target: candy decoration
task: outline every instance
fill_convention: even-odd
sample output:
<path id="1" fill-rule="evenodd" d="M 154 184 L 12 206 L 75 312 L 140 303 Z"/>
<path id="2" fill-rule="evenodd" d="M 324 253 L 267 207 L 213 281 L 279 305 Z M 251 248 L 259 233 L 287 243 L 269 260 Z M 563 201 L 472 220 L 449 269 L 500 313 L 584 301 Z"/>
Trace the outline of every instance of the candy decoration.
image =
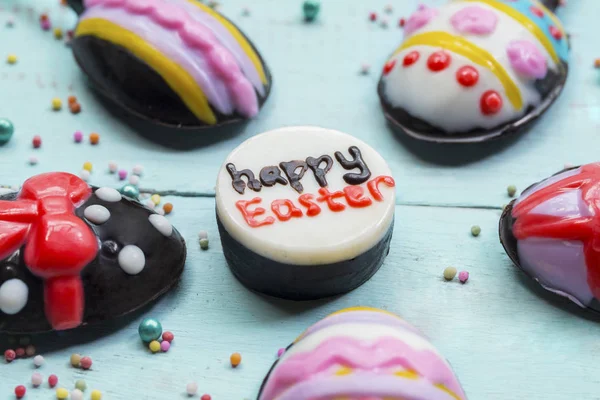
<path id="1" fill-rule="evenodd" d="M 81 360 L 81 355 L 75 353 L 71 355 L 70 360 L 70 364 L 74 367 L 79 368 Z"/>
<path id="2" fill-rule="evenodd" d="M 468 271 L 461 271 L 458 276 L 459 276 L 459 281 L 464 284 L 465 283 L 466 283 L 469 278 L 469 274 Z"/>
<path id="3" fill-rule="evenodd" d="M 21 347 L 20 347 L 15 350 L 15 351 L 17 358 L 23 358 L 25 355 L 25 349 Z"/>
<path id="4" fill-rule="evenodd" d="M 152 353 L 156 353 L 161 350 L 161 346 L 159 342 L 155 340 L 154 340 L 149 343 L 149 349 L 150 349 Z"/>
<path id="5" fill-rule="evenodd" d="M 319 12 L 320 8 L 320 2 L 317 0 L 306 0 L 303 4 L 303 10 L 304 20 L 308 22 L 313 22 L 316 18 Z"/>
<path id="6" fill-rule="evenodd" d="M 35 356 L 33 361 L 34 365 L 38 368 L 42 366 L 43 365 L 45 361 L 43 356 L 39 355 Z"/>
<path id="7" fill-rule="evenodd" d="M 156 340 L 161 337 L 162 331 L 162 326 L 159 321 L 153 318 L 145 318 L 140 324 L 138 330 L 139 335 L 142 341 L 148 343 L 154 340 Z"/>
<path id="8" fill-rule="evenodd" d="M 76 381 L 75 386 L 78 389 L 83 392 L 87 389 L 87 384 L 84 379 L 80 379 Z"/>
<path id="9" fill-rule="evenodd" d="M 417 62 L 420 57 L 420 53 L 417 51 L 411 51 L 404 57 L 403 62 L 403 66 L 406 67 L 410 66 Z"/>
<path id="10" fill-rule="evenodd" d="M 534 43 L 528 40 L 514 40 L 509 43 L 507 50 L 507 54 L 512 67 L 520 74 L 521 74 L 528 78 L 542 79 L 546 75 L 548 70 L 546 57 L 545 56 Z"/>
<path id="11" fill-rule="evenodd" d="M 50 375 L 48 379 L 48 383 L 50 387 L 50 388 L 54 388 L 58 383 L 58 378 L 56 375 L 52 374 L 53 375 Z"/>
<path id="12" fill-rule="evenodd" d="M 75 389 L 71 391 L 71 400 L 83 400 L 84 396 L 82 391 L 78 389 Z"/>
<path id="13" fill-rule="evenodd" d="M 162 340 L 171 343 L 174 339 L 174 335 L 173 333 L 169 331 L 165 331 L 162 335 Z"/>
<path id="14" fill-rule="evenodd" d="M 76 131 L 73 136 L 75 142 L 77 143 L 81 143 L 83 140 L 83 133 L 80 131 Z"/>
<path id="15" fill-rule="evenodd" d="M 65 400 L 69 397 L 69 393 L 67 389 L 63 388 L 58 388 L 56 391 L 56 398 L 59 400 Z"/>
<path id="16" fill-rule="evenodd" d="M 96 145 L 98 144 L 100 139 L 100 135 L 97 133 L 91 133 L 89 137 L 90 142 L 92 145 Z"/>
<path id="17" fill-rule="evenodd" d="M 136 199 L 138 198 L 140 193 L 138 187 L 134 185 L 130 184 L 126 184 L 120 189 L 120 193 L 124 196 L 132 199 Z"/>
<path id="18" fill-rule="evenodd" d="M 16 353 L 14 350 L 10 349 L 9 349 L 4 352 L 4 357 L 7 363 L 9 363 L 15 360 L 16 358 Z"/>
<path id="19" fill-rule="evenodd" d="M 459 68 L 456 74 L 457 81 L 464 87 L 471 87 L 476 85 L 479 79 L 479 73 L 474 67 L 470 66 L 466 66 Z"/>
<path id="20" fill-rule="evenodd" d="M 497 113 L 501 110 L 503 103 L 502 97 L 499 94 L 499 93 L 493 90 L 489 90 L 484 93 L 481 98 L 480 105 L 481 110 L 484 115 L 493 115 Z"/>
<path id="21" fill-rule="evenodd" d="M 36 388 L 42 385 L 43 381 L 43 376 L 39 373 L 36 372 L 32 374 L 31 380 L 32 386 Z"/>
<path id="22" fill-rule="evenodd" d="M 239 353 L 233 353 L 230 357 L 230 362 L 232 367 L 235 368 L 239 366 L 242 360 L 241 354 Z"/>
<path id="23" fill-rule="evenodd" d="M 562 31 L 554 26 L 550 26 L 550 32 L 553 38 L 557 40 L 561 40 L 563 38 L 563 34 Z"/>
<path id="24" fill-rule="evenodd" d="M 396 61 L 397 60 L 393 59 L 389 61 L 384 65 L 383 73 L 385 75 L 389 74 L 395 66 L 396 65 Z"/>
<path id="25" fill-rule="evenodd" d="M 160 344 L 160 348 L 162 352 L 166 352 L 169 351 L 171 345 L 170 342 L 166 341 L 162 341 Z"/>
<path id="26" fill-rule="evenodd" d="M 371 22 L 375 22 L 377 19 L 377 14 L 375 12 L 371 12 L 369 15 L 369 19 Z"/>
<path id="27" fill-rule="evenodd" d="M 451 61 L 451 57 L 448 52 L 441 50 L 443 51 L 439 51 L 432 53 L 428 59 L 427 65 L 430 70 L 434 72 L 438 72 L 444 70 L 450 65 Z"/>
<path id="28" fill-rule="evenodd" d="M 92 364 L 93 363 L 91 358 L 87 356 L 81 358 L 80 363 L 81 368 L 85 370 L 89 370 L 91 368 Z"/>
<path id="29" fill-rule="evenodd" d="M 457 269 L 454 267 L 448 267 L 444 269 L 443 274 L 445 280 L 449 281 L 453 280 L 457 273 Z"/>
<path id="30" fill-rule="evenodd" d="M 36 135 L 32 140 L 32 145 L 34 148 L 38 148 L 41 147 L 42 141 L 41 137 L 38 135 Z"/>
<path id="31" fill-rule="evenodd" d="M 98 390 L 93 390 L 91 394 L 91 400 L 101 400 L 102 398 L 102 393 Z"/>
<path id="32" fill-rule="evenodd" d="M 9 315 L 14 315 L 19 313 L 27 304 L 29 294 L 29 290 L 26 284 L 19 279 L 14 278 L 6 281 L 0 286 L 0 311 Z M 0 247 L 0 253 L 3 251 Z M 10 238 L 8 238 L 9 242 Z"/>
<path id="33" fill-rule="evenodd" d="M 0 118 L 0 146 L 1 146 L 7 143 L 12 138 L 14 131 L 14 127 L 11 121 L 7 119 L 3 118 Z"/>
<path id="34" fill-rule="evenodd" d="M 186 391 L 189 396 L 195 396 L 198 390 L 198 386 L 197 383 L 193 382 L 186 384 Z"/>
<path id="35" fill-rule="evenodd" d="M 21 385 L 20 385 L 16 387 L 14 392 L 17 399 L 20 399 L 24 397 L 26 393 L 26 389 L 25 386 Z"/>
<path id="36" fill-rule="evenodd" d="M 423 27 L 429 23 L 438 13 L 436 9 L 428 7 L 424 5 L 420 5 L 417 11 L 412 15 L 408 19 L 404 27 L 405 35 L 410 35 L 419 29 Z"/>
<path id="37" fill-rule="evenodd" d="M 459 32 L 465 34 L 483 35 L 492 33 L 495 29 L 498 22 L 498 17 L 495 12 L 489 9 L 478 6 L 469 6 L 461 9 L 452 16 L 451 21 L 452 26 Z"/>

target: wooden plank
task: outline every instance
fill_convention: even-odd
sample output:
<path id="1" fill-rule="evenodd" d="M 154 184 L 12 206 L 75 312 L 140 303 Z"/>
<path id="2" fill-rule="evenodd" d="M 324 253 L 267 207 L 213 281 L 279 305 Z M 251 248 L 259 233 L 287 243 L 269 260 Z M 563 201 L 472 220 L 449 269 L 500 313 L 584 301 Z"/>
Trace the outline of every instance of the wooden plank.
<path id="1" fill-rule="evenodd" d="M 176 207 L 170 218 L 189 244 L 189 257 L 180 287 L 145 312 L 112 326 L 95 326 L 85 330 L 33 339 L 47 361 L 39 371 L 46 376 L 52 373 L 58 374 L 62 386 L 72 388 L 75 379 L 84 378 L 91 387 L 103 390 L 106 399 L 184 399 L 187 382 L 197 381 L 201 393 L 210 393 L 214 399 L 253 399 L 279 348 L 287 345 L 308 326 L 331 312 L 350 306 L 365 305 L 384 308 L 399 314 L 423 331 L 449 360 L 455 369 L 470 399 L 500 400 L 513 399 L 595 399 L 600 382 L 594 371 L 600 349 L 597 338 L 597 318 L 532 286 L 506 257 L 497 239 L 498 211 L 398 206 L 390 255 L 379 272 L 365 285 L 345 296 L 316 302 L 298 303 L 267 298 L 248 291 L 236 281 L 225 264 L 218 236 L 212 199 L 168 198 Z M 174 332 L 176 338 L 170 353 L 152 355 L 140 344 L 136 327 L 143 316 L 155 316 L 168 329 Z M 11 364 L 0 363 L 0 398 L 10 399 L 14 386 L 27 383 L 33 370 L 32 360 L 19 360 Z M 94 359 L 93 371 L 84 372 L 68 367 L 69 355 L 74 352 L 89 355 Z M 443 281 L 442 270 L 449 265 L 469 271 L 471 276 L 467 284 Z M 197 232 L 208 230 L 211 249 L 201 252 L 197 242 Z M 52 398 L 52 393 L 45 387 L 38 389 L 29 388 L 28 398 Z M 229 355 L 236 350 L 243 355 L 242 365 L 234 371 L 229 365 Z M 472 223 L 482 226 L 481 237 L 475 238 L 469 234 Z"/>
<path id="2" fill-rule="evenodd" d="M 32 174 L 57 169 L 78 172 L 85 161 L 93 161 L 96 170 L 90 183 L 101 185 L 120 185 L 116 178 L 105 173 L 108 162 L 115 159 L 126 170 L 138 163 L 146 166 L 145 186 L 161 190 L 175 190 L 188 193 L 213 194 L 217 171 L 227 154 L 242 141 L 257 133 L 285 125 L 310 124 L 340 129 L 363 139 L 381 152 L 388 161 L 398 182 L 399 204 L 421 204 L 498 207 L 507 201 L 505 189 L 510 183 L 522 188 L 561 169 L 564 164 L 596 161 L 600 138 L 596 133 L 600 124 L 597 72 L 592 67 L 596 49 L 595 29 L 600 3 L 593 0 L 571 1 L 561 14 L 573 36 L 571 75 L 565 92 L 557 103 L 533 131 L 515 140 L 472 147 L 423 146 L 396 137 L 387 127 L 379 107 L 376 90 L 380 67 L 401 39 L 402 32 L 396 25 L 399 18 L 407 16 L 418 5 L 416 0 L 396 2 L 394 12 L 388 16 L 382 11 L 387 0 L 346 1 L 343 6 L 333 2 L 325 2 L 318 22 L 309 26 L 301 23 L 300 3 L 269 0 L 248 3 L 242 0 L 228 0 L 221 9 L 244 29 L 262 51 L 276 77 L 273 95 L 257 119 L 231 133 L 197 135 L 190 145 L 179 136 L 163 135 L 162 141 L 185 150 L 177 150 L 143 139 L 134 128 L 115 118 L 90 92 L 67 47 L 39 28 L 37 15 L 47 9 L 54 25 L 66 30 L 74 25 L 73 15 L 52 0 L 4 0 L 0 21 L 15 13 L 16 22 L 13 28 L 1 27 L 0 57 L 13 52 L 20 57 L 17 65 L 0 64 L 1 99 L 0 114 L 13 120 L 18 129 L 12 141 L 0 149 L 0 184 L 18 184 Z M 76 117 L 65 110 L 57 113 L 50 110 L 50 100 L 57 95 L 65 100 L 70 93 L 78 95 L 84 111 Z M 88 144 L 73 144 L 72 133 L 76 130 L 101 133 L 101 144 L 93 148 Z M 390 27 L 385 29 L 367 20 L 371 10 L 388 19 Z M 31 149 L 30 140 L 36 133 L 43 137 L 43 147 L 38 150 Z M 371 74 L 363 77 L 359 73 L 362 62 L 372 64 Z M 33 154 L 41 160 L 36 167 L 27 166 L 27 158 Z M 250 17 L 241 16 L 242 7 L 250 5 Z M 443 4 L 443 0 L 430 0 L 428 4 Z M 146 133 L 154 130 L 143 128 Z"/>

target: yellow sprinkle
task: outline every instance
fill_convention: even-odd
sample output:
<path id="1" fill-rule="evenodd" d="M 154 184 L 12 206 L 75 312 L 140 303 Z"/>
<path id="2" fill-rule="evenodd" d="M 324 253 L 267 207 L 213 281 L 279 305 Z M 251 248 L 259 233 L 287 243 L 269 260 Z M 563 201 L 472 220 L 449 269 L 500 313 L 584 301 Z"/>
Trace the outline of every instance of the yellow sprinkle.
<path id="1" fill-rule="evenodd" d="M 83 164 L 83 169 L 88 171 L 91 172 L 93 167 L 92 163 L 88 161 Z"/>
<path id="2" fill-rule="evenodd" d="M 150 341 L 149 347 L 152 352 L 155 353 L 159 352 L 161 348 L 160 345 L 161 344 L 157 341 L 152 341 L 151 343 Z"/>
<path id="3" fill-rule="evenodd" d="M 12 54 L 9 54 L 7 58 L 8 65 L 9 64 L 14 64 L 16 63 L 18 59 L 16 55 Z"/>
<path id="4" fill-rule="evenodd" d="M 52 101 L 52 108 L 54 111 L 58 111 L 61 110 L 62 106 L 62 101 L 58 98 L 53 98 Z"/>
<path id="5" fill-rule="evenodd" d="M 156 194 L 155 194 L 151 196 L 151 200 L 155 205 L 159 205 L 161 201 L 161 199 L 160 195 Z"/>
<path id="6" fill-rule="evenodd" d="M 53 33 L 54 33 L 54 37 L 59 40 L 63 38 L 63 32 L 61 28 L 54 28 Z"/>
<path id="7" fill-rule="evenodd" d="M 58 388 L 56 391 L 56 395 L 57 399 L 62 400 L 67 399 L 69 395 L 69 393 L 67 389 L 63 388 Z"/>
<path id="8" fill-rule="evenodd" d="M 93 390 L 91 394 L 91 400 L 101 400 L 102 398 L 102 393 L 100 391 L 96 390 Z"/>

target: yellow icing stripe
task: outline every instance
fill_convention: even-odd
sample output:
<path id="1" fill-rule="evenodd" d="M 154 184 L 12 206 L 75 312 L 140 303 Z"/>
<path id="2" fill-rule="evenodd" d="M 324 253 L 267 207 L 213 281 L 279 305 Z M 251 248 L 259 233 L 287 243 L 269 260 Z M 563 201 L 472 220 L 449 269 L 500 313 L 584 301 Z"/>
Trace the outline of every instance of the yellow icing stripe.
<path id="1" fill-rule="evenodd" d="M 564 34 L 562 35 L 566 35 L 566 31 L 562 23 L 554 13 L 550 10 L 542 3 L 537 0 L 533 0 L 537 7 L 543 10 L 553 22 L 558 29 Z"/>
<path id="2" fill-rule="evenodd" d="M 424 45 L 446 49 L 461 55 L 469 59 L 473 62 L 490 70 L 499 79 L 505 90 L 507 96 L 510 102 L 516 110 L 521 110 L 523 106 L 523 102 L 520 89 L 510 76 L 504 67 L 498 62 L 494 56 L 484 49 L 477 46 L 463 37 L 453 35 L 449 33 L 441 31 L 434 31 L 410 36 L 396 51 L 394 55 L 407 48 L 418 45 Z"/>
<path id="3" fill-rule="evenodd" d="M 78 25 L 74 35 L 79 36 L 92 35 L 127 49 L 133 54 L 154 69 L 179 96 L 193 114 L 206 124 L 215 125 L 217 120 L 202 90 L 194 79 L 180 66 L 135 34 L 111 22 L 98 18 L 83 19 Z"/>
<path id="4" fill-rule="evenodd" d="M 329 315 L 327 316 L 329 317 L 340 314 L 348 312 L 359 311 L 366 311 L 377 312 L 387 314 L 394 317 L 398 319 L 402 319 L 401 318 L 394 314 L 390 312 L 381 309 L 370 307 L 362 306 L 358 306 L 356 307 L 352 307 L 340 310 Z"/>
<path id="5" fill-rule="evenodd" d="M 463 0 L 470 2 L 478 2 L 486 4 L 506 14 L 516 20 L 528 30 L 537 38 L 547 51 L 556 64 L 561 63 L 553 45 L 548 37 L 539 26 L 529 19 L 528 17 L 509 5 L 508 5 L 497 0 Z"/>
<path id="6" fill-rule="evenodd" d="M 188 0 L 188 1 L 213 17 L 227 29 L 239 44 L 243 50 L 248 56 L 258 72 L 262 82 L 265 86 L 268 83 L 264 69 L 260 59 L 248 41 L 240 31 L 228 20 L 208 6 L 203 4 L 198 0 Z"/>

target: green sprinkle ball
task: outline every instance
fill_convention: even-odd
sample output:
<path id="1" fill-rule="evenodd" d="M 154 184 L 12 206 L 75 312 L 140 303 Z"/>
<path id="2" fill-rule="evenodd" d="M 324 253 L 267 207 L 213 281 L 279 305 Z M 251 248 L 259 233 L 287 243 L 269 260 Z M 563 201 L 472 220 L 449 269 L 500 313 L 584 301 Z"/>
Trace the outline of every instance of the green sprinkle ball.
<path id="1" fill-rule="evenodd" d="M 134 185 L 130 184 L 126 184 L 120 189 L 120 193 L 124 196 L 132 199 L 136 199 L 137 200 L 140 194 L 140 192 L 138 188 Z"/>
<path id="2" fill-rule="evenodd" d="M 159 321 L 153 318 L 145 318 L 140 324 L 138 330 L 139 335 L 142 341 L 148 343 L 157 340 L 161 337 L 162 331 L 162 326 Z"/>
<path id="3" fill-rule="evenodd" d="M 507 192 L 509 196 L 510 197 L 514 197 L 517 191 L 517 189 L 515 185 L 509 185 L 507 188 Z"/>
<path id="4" fill-rule="evenodd" d="M 454 279 L 457 274 L 457 269 L 454 267 L 448 267 L 444 269 L 443 275 L 445 280 L 450 281 Z"/>
<path id="5" fill-rule="evenodd" d="M 0 146 L 6 144 L 12 138 L 14 131 L 14 127 L 11 121 L 7 119 L 3 118 L 0 118 Z"/>
<path id="6" fill-rule="evenodd" d="M 86 380 L 79 379 L 81 380 L 77 380 L 75 384 L 75 388 L 83 392 L 87 389 L 87 385 L 85 381 Z"/>
<path id="7" fill-rule="evenodd" d="M 476 237 L 480 235 L 481 231 L 481 228 L 477 225 L 475 225 L 471 227 L 471 232 L 472 236 Z"/>
<path id="8" fill-rule="evenodd" d="M 208 239 L 204 238 L 203 238 L 199 240 L 200 246 L 202 250 L 207 250 L 209 247 L 209 243 Z"/>
<path id="9" fill-rule="evenodd" d="M 316 18 L 317 17 L 320 10 L 320 2 L 316 0 L 306 0 L 303 4 L 303 12 L 304 18 L 306 22 L 313 22 Z"/>

